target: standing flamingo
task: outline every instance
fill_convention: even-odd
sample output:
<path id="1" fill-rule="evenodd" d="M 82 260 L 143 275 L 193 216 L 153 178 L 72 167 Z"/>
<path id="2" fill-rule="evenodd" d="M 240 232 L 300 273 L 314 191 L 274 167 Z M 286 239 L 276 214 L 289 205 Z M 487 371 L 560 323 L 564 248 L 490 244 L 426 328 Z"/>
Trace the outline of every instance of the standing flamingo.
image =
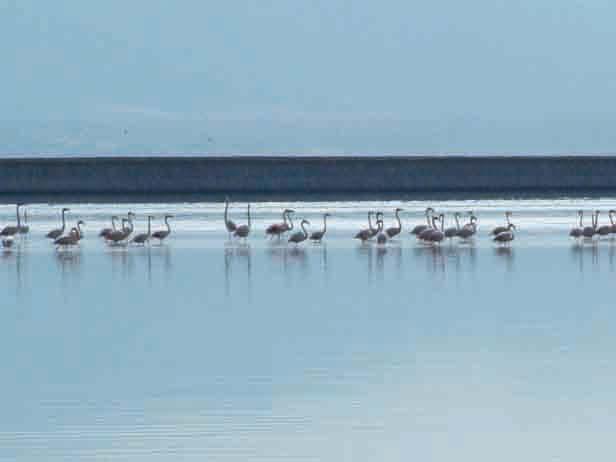
<path id="1" fill-rule="evenodd" d="M 21 204 L 17 204 L 16 207 L 16 216 L 17 224 L 14 226 L 8 225 L 10 226 L 5 226 L 0 232 L 0 236 L 5 237 L 13 237 L 17 234 L 20 233 L 21 225 L 19 209 Z"/>
<path id="2" fill-rule="evenodd" d="M 276 236 L 280 239 L 281 235 L 293 229 L 293 224 L 291 215 L 295 211 L 291 209 L 285 209 L 282 213 L 283 222 L 271 224 L 266 230 L 266 235 L 270 235 L 270 239 Z"/>
<path id="3" fill-rule="evenodd" d="M 83 226 L 85 226 L 85 222 L 83 220 L 79 220 L 77 223 L 78 239 L 80 240 L 83 238 L 84 234 L 81 228 Z"/>
<path id="4" fill-rule="evenodd" d="M 166 226 L 166 229 L 157 231 L 151 234 L 151 238 L 154 238 L 159 240 L 159 245 L 162 244 L 162 241 L 167 238 L 170 234 L 171 232 L 171 228 L 168 221 L 170 218 L 174 218 L 174 216 L 169 214 L 167 214 L 164 218 L 164 222 Z M 237 232 L 237 228 L 236 226 L 236 230 Z"/>
<path id="5" fill-rule="evenodd" d="M 456 227 L 452 227 L 448 228 L 444 231 L 445 235 L 445 237 L 450 239 L 450 240 L 454 237 L 458 236 L 458 234 L 461 228 L 460 227 L 459 220 L 460 214 L 461 213 L 458 212 L 454 213 L 454 218 L 456 223 Z"/>
<path id="6" fill-rule="evenodd" d="M 225 198 L 225 203 L 224 220 L 226 229 L 230 239 L 232 233 L 236 230 L 237 227 L 235 223 L 231 220 L 228 217 L 229 199 L 227 195 Z"/>
<path id="7" fill-rule="evenodd" d="M 247 224 L 237 226 L 237 227 L 234 233 L 234 236 L 246 240 L 250 232 L 251 227 L 250 204 L 248 204 L 247 209 Z"/>
<path id="8" fill-rule="evenodd" d="M 612 232 L 614 223 L 612 216 L 612 211 L 609 212 L 610 225 L 605 225 L 598 227 L 596 233 L 600 236 L 606 236 L 613 233 Z"/>
<path id="9" fill-rule="evenodd" d="M 55 229 L 47 233 L 46 237 L 54 240 L 54 241 L 64 233 L 66 226 L 65 217 L 65 213 L 71 210 L 68 208 L 63 208 L 62 211 L 62 227 L 57 229 Z"/>
<path id="10" fill-rule="evenodd" d="M 508 228 L 504 231 L 494 236 L 493 241 L 498 242 L 504 244 L 506 244 L 514 240 L 515 236 L 513 232 L 516 228 L 514 224 L 510 223 L 507 227 Z"/>
<path id="11" fill-rule="evenodd" d="M 441 224 L 441 228 L 439 229 L 435 227 L 435 228 L 432 233 L 430 233 L 426 240 L 434 244 L 436 243 L 440 243 L 445 237 L 444 230 L 444 214 L 440 214 L 437 219 Z"/>
<path id="12" fill-rule="evenodd" d="M 150 215 L 146 218 L 148 218 L 148 224 L 147 233 L 141 233 L 135 236 L 131 241 L 132 243 L 144 245 L 147 241 L 148 242 L 151 236 L 151 221 L 154 217 Z"/>
<path id="13" fill-rule="evenodd" d="M 462 239 L 468 239 L 475 235 L 477 231 L 477 227 L 476 223 L 478 218 L 470 212 L 471 213 L 469 223 L 465 224 L 456 235 Z"/>
<path id="14" fill-rule="evenodd" d="M 426 229 L 417 235 L 417 239 L 428 242 L 430 239 L 431 234 L 438 229 L 436 223 L 437 219 L 438 221 L 438 216 L 434 215 L 431 218 L 431 227 Z"/>
<path id="15" fill-rule="evenodd" d="M 79 235 L 80 235 L 78 228 L 73 227 L 70 232 L 67 236 L 60 237 L 54 240 L 54 245 L 56 245 L 58 250 L 62 248 L 69 248 L 78 244 L 80 239 Z"/>
<path id="16" fill-rule="evenodd" d="M 377 244 L 382 245 L 386 244 L 388 237 L 387 232 L 382 232 L 383 224 L 383 220 L 381 219 L 377 221 L 377 227 L 378 229 L 377 236 L 376 240 Z"/>
<path id="17" fill-rule="evenodd" d="M 511 224 L 510 219 L 510 218 L 512 214 L 510 211 L 505 211 L 505 216 L 507 224 L 504 226 L 498 226 L 494 228 L 491 232 L 491 235 L 495 236 L 501 233 L 509 230 L 509 225 Z"/>
<path id="18" fill-rule="evenodd" d="M 577 213 L 579 220 L 579 226 L 571 229 L 569 235 L 570 237 L 579 238 L 583 236 L 583 210 L 579 210 Z"/>
<path id="19" fill-rule="evenodd" d="M 397 226 L 392 227 L 388 228 L 385 232 L 388 238 L 392 238 L 400 234 L 401 230 L 401 221 L 399 217 L 399 212 L 403 211 L 403 209 L 401 208 L 396 208 L 395 211 L 395 217 L 397 221 Z"/>
<path id="20" fill-rule="evenodd" d="M 21 234 L 28 234 L 30 229 L 28 223 L 28 218 L 27 209 L 25 208 L 25 204 L 19 204 L 17 205 L 24 208 L 24 223 L 26 224 L 20 224 L 18 228 L 18 233 Z"/>
<path id="21" fill-rule="evenodd" d="M 111 217 L 112 227 L 110 228 L 104 228 L 99 232 L 98 236 L 101 237 L 105 237 L 116 230 L 116 221 L 120 219 L 115 215 Z"/>
<path id="22" fill-rule="evenodd" d="M 300 243 L 304 241 L 308 238 L 308 233 L 304 227 L 306 224 L 310 224 L 308 220 L 303 219 L 300 224 L 302 231 L 298 231 L 290 236 L 288 240 L 288 242 L 293 242 L 296 246 Z"/>
<path id="23" fill-rule="evenodd" d="M 383 224 L 383 212 L 377 211 L 375 217 L 376 215 L 377 224 L 377 228 L 372 228 L 371 223 L 369 223 L 370 227 L 370 238 L 374 237 L 375 236 L 382 230 Z M 381 222 L 379 228 L 379 221 Z"/>
<path id="24" fill-rule="evenodd" d="M 322 240 L 327 230 L 327 217 L 332 216 L 328 213 L 323 214 L 323 229 L 319 231 L 315 231 L 311 233 L 309 239 L 315 243 L 320 243 Z"/>
<path id="25" fill-rule="evenodd" d="M 582 234 L 583 234 L 584 238 L 592 238 L 596 233 L 598 218 L 600 211 L 596 210 L 594 214 L 591 217 L 592 226 L 588 226 L 584 227 Z"/>
<path id="26" fill-rule="evenodd" d="M 365 228 L 359 231 L 354 237 L 355 239 L 359 239 L 363 242 L 371 237 L 371 233 L 373 229 L 372 226 L 371 217 L 374 212 L 369 210 L 368 215 L 368 228 Z"/>
<path id="27" fill-rule="evenodd" d="M 434 214 L 434 209 L 432 207 L 428 207 L 425 211 L 425 215 L 427 224 L 423 225 L 423 224 L 415 226 L 410 233 L 417 236 L 427 229 L 431 228 L 430 227 L 430 216 L 433 212 Z"/>

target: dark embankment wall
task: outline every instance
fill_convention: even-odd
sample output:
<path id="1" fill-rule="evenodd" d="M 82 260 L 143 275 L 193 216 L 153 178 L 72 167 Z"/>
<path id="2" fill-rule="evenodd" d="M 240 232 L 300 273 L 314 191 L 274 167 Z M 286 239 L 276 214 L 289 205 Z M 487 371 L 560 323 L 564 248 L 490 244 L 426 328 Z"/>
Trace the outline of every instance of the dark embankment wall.
<path id="1" fill-rule="evenodd" d="M 616 190 L 616 156 L 542 157 L 535 156 L 495 157 L 277 157 L 164 157 L 40 159 L 0 159 L 0 194 L 191 194 L 236 193 L 255 194 L 316 193 L 376 193 L 403 192 L 410 193 L 455 192 L 500 193 L 555 191 L 567 192 Z"/>

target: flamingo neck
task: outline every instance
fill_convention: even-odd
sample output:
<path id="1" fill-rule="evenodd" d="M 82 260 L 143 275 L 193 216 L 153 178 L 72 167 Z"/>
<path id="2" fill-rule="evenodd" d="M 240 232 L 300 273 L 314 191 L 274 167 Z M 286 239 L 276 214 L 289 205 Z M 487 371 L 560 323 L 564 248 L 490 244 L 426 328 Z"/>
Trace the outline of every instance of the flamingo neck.
<path id="1" fill-rule="evenodd" d="M 21 226 L 20 216 L 19 211 L 19 205 L 16 206 L 17 223 L 17 227 L 20 228 Z"/>
<path id="2" fill-rule="evenodd" d="M 397 221 L 398 225 L 398 229 L 401 229 L 401 221 L 399 217 L 399 212 L 400 211 L 396 210 L 395 215 L 395 217 Z"/>
<path id="3" fill-rule="evenodd" d="M 305 223 L 302 221 L 300 225 L 305 238 L 309 235 L 308 234 L 305 228 Z"/>
<path id="4" fill-rule="evenodd" d="M 247 219 L 248 223 L 247 224 L 249 230 L 251 226 L 250 206 L 251 205 L 248 205 L 247 214 Z"/>
<path id="5" fill-rule="evenodd" d="M 292 219 L 290 211 L 287 215 L 288 220 L 288 224 L 289 228 L 288 229 L 289 231 L 293 229 L 294 225 Z"/>
<path id="6" fill-rule="evenodd" d="M 225 204 L 224 219 L 226 225 L 228 222 L 228 212 L 229 202 L 226 198 L 225 200 Z"/>
<path id="7" fill-rule="evenodd" d="M 372 212 L 370 212 L 368 214 L 369 228 L 371 231 L 375 231 L 374 230 L 372 223 L 371 216 L 372 216 Z"/>
<path id="8" fill-rule="evenodd" d="M 149 237 L 151 234 L 151 218 L 152 217 L 148 216 L 148 229 L 147 236 Z"/>
<path id="9" fill-rule="evenodd" d="M 456 224 L 456 229 L 459 230 L 460 228 L 458 215 L 456 213 L 454 216 Z"/>
<path id="10" fill-rule="evenodd" d="M 63 210 L 62 213 L 62 233 L 65 229 L 65 210 Z"/>
<path id="11" fill-rule="evenodd" d="M 323 228 L 323 233 L 324 235 L 327 229 L 327 215 L 324 215 L 323 220 L 324 227 Z"/>

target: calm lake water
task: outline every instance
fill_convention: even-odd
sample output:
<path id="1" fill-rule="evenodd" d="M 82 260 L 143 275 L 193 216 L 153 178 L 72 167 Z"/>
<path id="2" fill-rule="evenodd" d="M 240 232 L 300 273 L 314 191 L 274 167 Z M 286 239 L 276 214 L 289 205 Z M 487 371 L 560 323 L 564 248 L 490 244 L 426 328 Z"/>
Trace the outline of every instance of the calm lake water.
<path id="1" fill-rule="evenodd" d="M 386 461 L 492 461 L 604 459 L 612 450 L 616 379 L 616 318 L 613 289 L 616 272 L 616 240 L 576 245 L 567 236 L 579 209 L 616 209 L 616 198 L 509 201 L 254 203 L 254 232 L 245 244 L 228 241 L 222 222 L 222 204 L 70 204 L 69 223 L 86 220 L 86 235 L 78 251 L 56 252 L 43 235 L 59 223 L 59 206 L 30 205 L 30 236 L 0 255 L 0 362 L 3 371 L 0 389 L 0 460 L 41 461 L 89 460 Z M 123 214 L 136 211 L 138 232 L 145 229 L 145 215 L 174 212 L 173 233 L 164 246 L 109 248 L 95 236 L 113 214 Z M 473 210 L 479 217 L 479 234 L 472 243 L 445 243 L 437 248 L 422 246 L 407 234 L 410 227 L 421 222 L 427 204 L 446 212 Z M 322 245 L 305 244 L 298 249 L 264 239 L 263 230 L 287 205 L 311 221 L 311 230 L 321 226 L 320 212 L 331 212 L 330 229 Z M 368 209 L 384 209 L 387 227 L 393 223 L 392 208 L 403 206 L 403 237 L 384 246 L 362 245 L 350 238 L 365 222 Z M 493 226 L 502 223 L 504 210 L 511 210 L 519 231 L 510 248 L 497 248 L 486 235 Z M 15 222 L 13 206 L 0 206 L 0 224 Z M 244 204 L 233 204 L 231 217 L 244 223 Z"/>

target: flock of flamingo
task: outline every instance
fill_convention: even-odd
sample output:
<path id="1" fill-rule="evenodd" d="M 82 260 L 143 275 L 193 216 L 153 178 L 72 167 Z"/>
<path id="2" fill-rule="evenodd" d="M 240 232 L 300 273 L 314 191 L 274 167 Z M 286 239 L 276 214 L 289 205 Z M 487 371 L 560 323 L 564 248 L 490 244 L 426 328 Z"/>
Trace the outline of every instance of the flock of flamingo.
<path id="1" fill-rule="evenodd" d="M 149 214 L 147 232 L 134 234 L 134 220 L 136 216 L 133 212 L 128 212 L 127 216 L 121 219 L 121 228 L 117 227 L 118 216 L 111 216 L 111 227 L 102 229 L 97 235 L 110 245 L 125 245 L 129 243 L 140 245 L 144 245 L 152 239 L 157 239 L 160 243 L 170 235 L 171 229 L 168 221 L 174 215 L 165 215 L 164 220 L 166 228 L 155 232 L 151 232 L 151 221 L 155 218 Z M 81 219 L 66 234 L 66 214 L 71 209 L 63 208 L 61 212 L 61 227 L 53 229 L 44 236 L 52 241 L 57 249 L 65 249 L 77 246 L 84 235 L 82 228 L 86 223 Z M 20 209 L 25 204 L 16 204 L 16 225 L 5 226 L 0 232 L 3 248 L 11 248 L 16 237 L 28 235 L 30 230 L 28 222 L 27 212 L 24 212 L 24 223 L 22 223 Z"/>
<path id="2" fill-rule="evenodd" d="M 468 240 L 477 234 L 478 220 L 473 212 L 468 212 L 468 223 L 461 224 L 462 214 L 457 212 L 452 215 L 456 226 L 445 227 L 445 214 L 436 212 L 434 208 L 428 207 L 425 211 L 425 222 L 414 227 L 410 232 L 417 240 L 430 245 L 437 245 L 446 239 L 455 239 Z M 133 212 L 128 212 L 126 217 L 111 216 L 111 227 L 101 229 L 97 235 L 110 245 L 144 245 L 155 239 L 160 243 L 172 233 L 169 221 L 174 216 L 168 214 L 164 216 L 165 229 L 152 232 L 152 221 L 156 217 L 147 215 L 147 232 L 134 234 L 134 220 L 136 216 Z M 327 213 L 323 214 L 323 225 L 321 229 L 309 233 L 305 226 L 311 223 L 303 218 L 299 224 L 301 230 L 291 233 L 294 228 L 293 216 L 296 212 L 290 208 L 282 211 L 282 221 L 268 226 L 265 231 L 267 237 L 280 239 L 288 234 L 288 242 L 297 245 L 308 240 L 319 244 L 324 238 L 327 231 L 327 220 L 331 215 Z M 384 213 L 380 211 L 368 211 L 368 227 L 358 230 L 354 237 L 363 243 L 373 240 L 380 244 L 384 244 L 402 234 L 401 208 L 395 208 L 394 213 L 395 225 L 384 229 Z M 569 235 L 576 239 L 591 240 L 596 236 L 605 236 L 616 233 L 616 210 L 611 210 L 607 213 L 611 224 L 599 226 L 599 216 L 601 212 L 597 210 L 591 214 L 591 226 L 583 225 L 584 211 L 579 209 L 577 225 L 571 229 Z M 84 222 L 80 219 L 67 234 L 66 214 L 71 209 L 63 208 L 61 212 L 61 227 L 51 230 L 46 235 L 59 250 L 77 246 L 82 238 Z M 12 248 L 15 238 L 29 233 L 27 210 L 22 221 L 20 210 L 24 205 L 16 204 L 16 225 L 5 226 L 0 232 L 3 247 Z M 252 225 L 251 220 L 250 203 L 247 207 L 245 224 L 237 224 L 229 218 L 230 199 L 225 198 L 224 225 L 230 237 L 246 240 L 250 234 Z M 493 241 L 507 246 L 515 238 L 516 226 L 511 222 L 512 212 L 506 211 L 504 224 L 493 229 L 490 234 Z"/>

